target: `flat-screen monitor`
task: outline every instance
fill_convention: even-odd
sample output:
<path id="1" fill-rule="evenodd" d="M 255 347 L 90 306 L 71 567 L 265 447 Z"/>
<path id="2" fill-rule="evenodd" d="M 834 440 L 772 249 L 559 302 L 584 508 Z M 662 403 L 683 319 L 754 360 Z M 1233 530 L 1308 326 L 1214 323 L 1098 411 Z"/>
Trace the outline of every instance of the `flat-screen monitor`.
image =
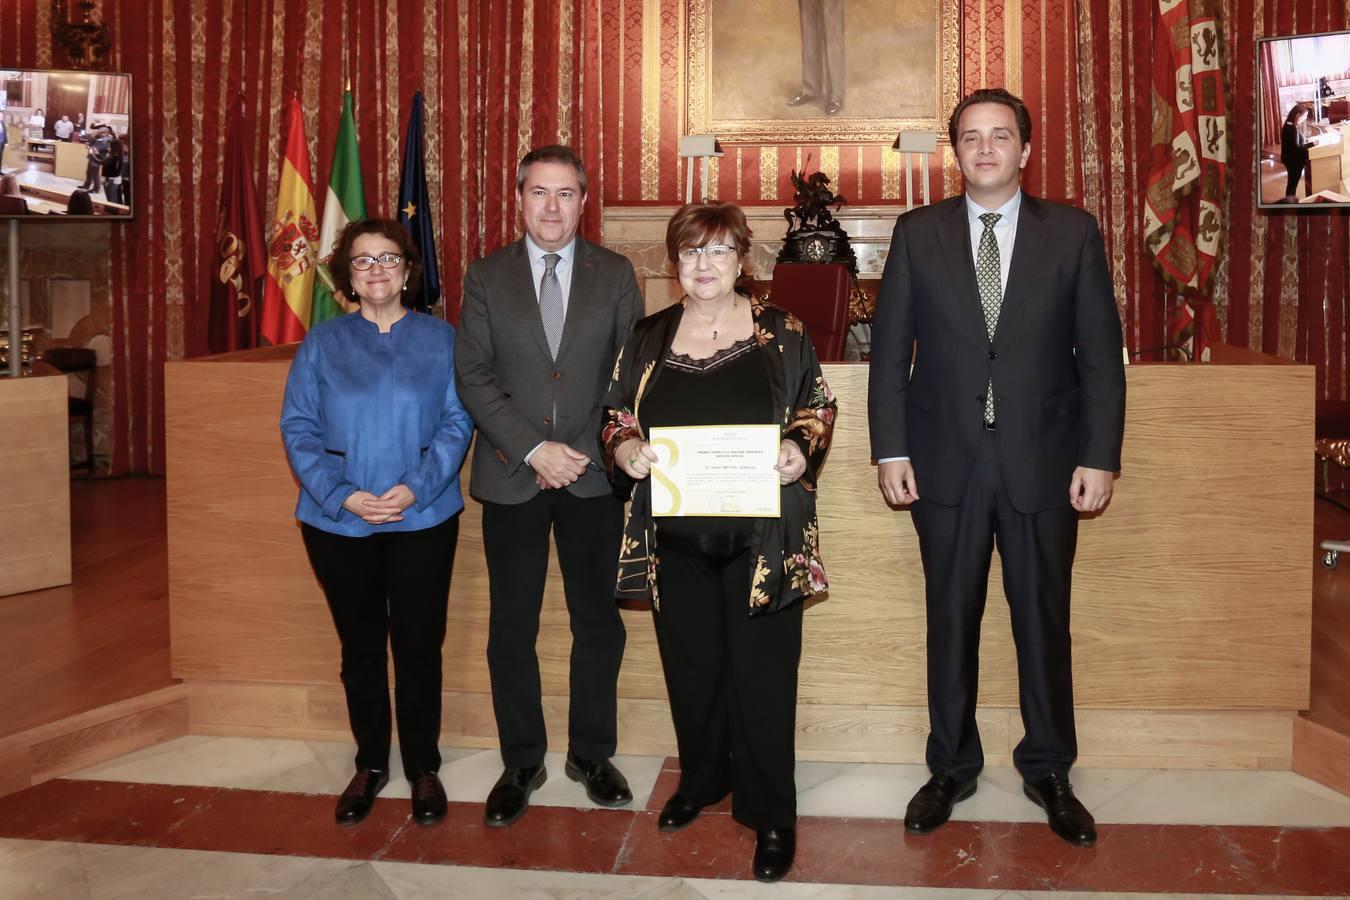
<path id="1" fill-rule="evenodd" d="M 132 93 L 131 75 L 119 73 L 0 68 L 0 219 L 21 216 L 34 220 L 131 218 L 134 204 L 131 189 L 131 172 L 134 156 L 130 132 Z"/>
<path id="2" fill-rule="evenodd" d="M 1303 211 L 1335 207 L 1350 208 L 1350 31 L 1258 38 L 1256 50 L 1257 86 L 1256 123 L 1258 208 Z"/>

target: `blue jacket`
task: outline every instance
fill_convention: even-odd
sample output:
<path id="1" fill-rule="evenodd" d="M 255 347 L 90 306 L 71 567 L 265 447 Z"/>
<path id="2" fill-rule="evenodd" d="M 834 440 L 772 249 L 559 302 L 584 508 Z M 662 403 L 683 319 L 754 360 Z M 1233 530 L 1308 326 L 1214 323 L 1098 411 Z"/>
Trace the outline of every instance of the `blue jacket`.
<path id="1" fill-rule="evenodd" d="M 425 314 L 408 313 L 385 334 L 357 312 L 317 324 L 302 342 L 288 376 L 280 425 L 288 459 L 301 488 L 295 516 L 301 521 L 330 533 L 359 537 L 383 532 L 421 530 L 441 523 L 464 508 L 458 477 L 472 434 L 472 422 L 456 394 L 454 371 L 454 328 Z M 410 487 L 416 499 L 400 521 L 374 526 L 343 508 L 342 503 L 357 489 L 380 495 L 400 482 Z"/>

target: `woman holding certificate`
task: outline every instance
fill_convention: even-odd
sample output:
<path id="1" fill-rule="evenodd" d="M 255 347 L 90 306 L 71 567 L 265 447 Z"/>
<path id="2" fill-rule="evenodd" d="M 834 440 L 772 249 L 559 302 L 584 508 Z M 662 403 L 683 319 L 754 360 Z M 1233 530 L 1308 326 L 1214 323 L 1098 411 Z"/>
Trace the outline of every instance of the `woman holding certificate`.
<path id="1" fill-rule="evenodd" d="M 733 204 L 712 202 L 684 206 L 669 223 L 665 244 L 685 295 L 680 303 L 638 322 L 620 354 L 611 384 L 602 436 L 605 463 L 616 485 L 636 484 L 619 558 L 618 596 L 651 599 L 678 745 L 682 779 L 657 820 L 662 831 L 676 831 L 692 823 L 703 808 L 732 793 L 734 819 L 758 832 L 752 870 L 760 881 L 776 881 L 788 873 L 795 851 L 794 727 L 804 599 L 827 589 L 820 560 L 814 490 L 830 440 L 836 407 L 805 329 L 793 315 L 738 293 L 736 285 L 747 273 L 751 234 L 742 210 Z"/>

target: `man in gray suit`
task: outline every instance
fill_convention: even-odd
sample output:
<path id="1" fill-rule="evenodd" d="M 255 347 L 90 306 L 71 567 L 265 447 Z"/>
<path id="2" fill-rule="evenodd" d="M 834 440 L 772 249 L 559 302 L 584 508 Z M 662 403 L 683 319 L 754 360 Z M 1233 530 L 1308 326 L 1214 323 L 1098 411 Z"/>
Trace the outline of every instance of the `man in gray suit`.
<path id="1" fill-rule="evenodd" d="M 837 115 L 842 110 L 845 91 L 845 13 L 843 0 L 799 0 L 802 67 L 801 89 L 797 95 L 787 100 L 787 105 L 793 108 L 819 99 L 827 115 Z"/>
<path id="2" fill-rule="evenodd" d="M 483 507 L 482 530 L 490 583 L 489 664 L 495 716 L 505 770 L 486 800 L 485 821 L 488 826 L 508 826 L 526 812 L 530 794 L 545 781 L 544 755 L 547 747 L 536 645 L 552 530 L 558 553 L 572 633 L 567 776 L 583 784 L 592 802 L 609 807 L 626 805 L 633 798 L 623 775 L 609 762 L 616 749 L 617 680 L 626 633 L 613 597 L 624 509 L 598 464 L 601 403 L 617 354 L 643 307 L 632 265 L 623 257 L 576 236 L 588 183 L 582 160 L 568 147 L 553 145 L 534 149 L 519 162 L 516 195 L 526 233 L 521 239 L 469 265 L 455 350 L 459 395 L 478 426 L 470 488 Z"/>

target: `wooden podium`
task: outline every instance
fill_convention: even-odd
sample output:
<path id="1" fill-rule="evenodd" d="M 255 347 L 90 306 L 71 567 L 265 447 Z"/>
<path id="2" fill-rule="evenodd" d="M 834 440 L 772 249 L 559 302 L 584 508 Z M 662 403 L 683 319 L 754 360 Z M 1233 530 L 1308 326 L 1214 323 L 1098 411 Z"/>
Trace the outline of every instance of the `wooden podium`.
<path id="1" fill-rule="evenodd" d="M 1234 363 L 1131 365 L 1122 474 L 1106 513 L 1082 522 L 1074 583 L 1074 664 L 1081 765 L 1289 768 L 1295 712 L 1308 706 L 1313 511 L 1309 487 L 1314 415 L 1314 369 L 1247 352 Z M 293 520 L 297 489 L 285 462 L 277 424 L 291 347 L 168 363 L 166 376 L 169 558 L 173 675 L 190 686 L 192 731 L 350 740 L 338 670 L 338 641 Z M 826 364 L 825 375 L 840 401 L 835 443 L 820 480 L 821 546 L 832 592 L 806 612 L 796 752 L 805 760 L 922 762 L 927 728 L 922 573 L 910 515 L 884 506 L 867 446 L 866 364 Z M 444 742 L 462 746 L 496 746 L 485 654 L 488 602 L 479 505 L 470 499 L 462 521 L 444 653 Z M 666 694 L 648 612 L 624 611 L 629 638 L 620 681 L 620 753 L 674 754 Z M 1008 764 L 1021 732 L 1009 622 L 995 559 L 984 627 L 979 723 L 989 764 Z M 538 646 L 550 733 L 556 749 L 565 746 L 569 636 L 556 563 L 551 571 Z"/>
<path id="2" fill-rule="evenodd" d="M 72 583 L 71 559 L 68 388 L 66 377 L 38 359 L 29 373 L 17 378 L 0 375 L 0 492 L 5 497 L 9 523 L 6 536 L 0 542 L 0 596 Z"/>

